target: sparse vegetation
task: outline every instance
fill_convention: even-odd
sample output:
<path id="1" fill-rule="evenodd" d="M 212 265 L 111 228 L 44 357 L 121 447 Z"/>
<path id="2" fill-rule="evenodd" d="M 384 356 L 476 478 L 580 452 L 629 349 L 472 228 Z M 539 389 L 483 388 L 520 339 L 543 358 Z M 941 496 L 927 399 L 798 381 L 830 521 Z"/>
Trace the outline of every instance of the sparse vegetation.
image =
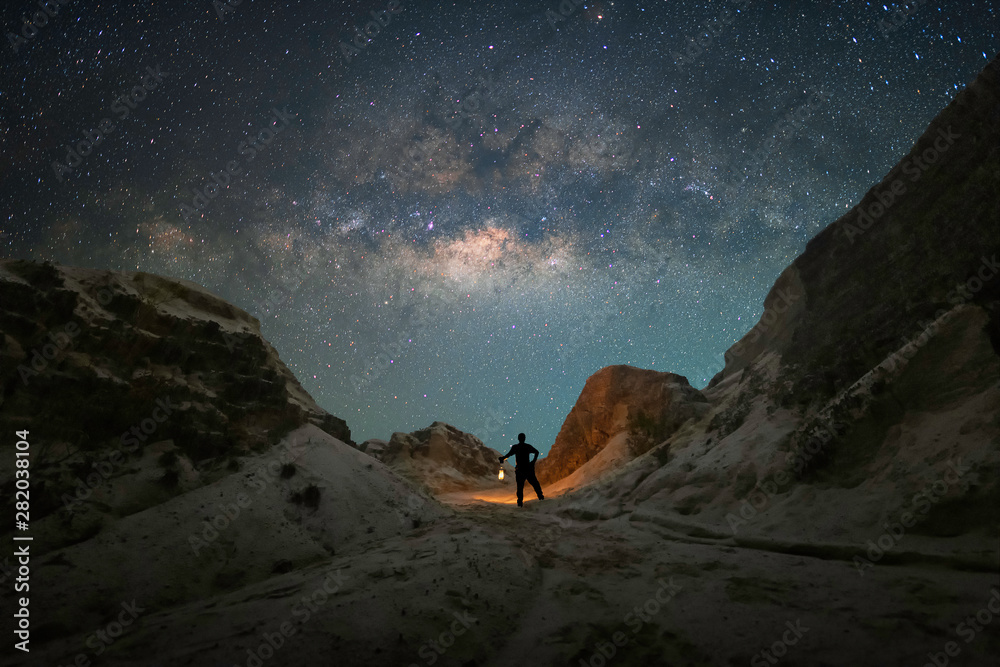
<path id="1" fill-rule="evenodd" d="M 658 420 L 641 411 L 636 414 L 630 414 L 628 424 L 628 437 L 627 442 L 629 449 L 633 456 L 638 456 L 644 454 L 656 445 L 667 439 L 671 431 L 669 421 L 665 415 Z"/>
<path id="2" fill-rule="evenodd" d="M 750 411 L 750 404 L 745 401 L 741 401 L 725 410 L 715 414 L 709 424 L 709 431 L 719 430 L 718 431 L 720 441 L 739 428 L 744 422 Z"/>
<path id="3" fill-rule="evenodd" d="M 320 489 L 314 484 L 310 484 L 301 491 L 293 493 L 291 501 L 297 505 L 303 505 L 308 508 L 315 509 L 319 507 L 320 493 Z"/>
<path id="4" fill-rule="evenodd" d="M 651 451 L 651 456 L 655 457 L 658 463 L 661 467 L 669 462 L 670 458 L 670 450 L 669 443 L 662 443 L 659 445 L 654 447 Z"/>

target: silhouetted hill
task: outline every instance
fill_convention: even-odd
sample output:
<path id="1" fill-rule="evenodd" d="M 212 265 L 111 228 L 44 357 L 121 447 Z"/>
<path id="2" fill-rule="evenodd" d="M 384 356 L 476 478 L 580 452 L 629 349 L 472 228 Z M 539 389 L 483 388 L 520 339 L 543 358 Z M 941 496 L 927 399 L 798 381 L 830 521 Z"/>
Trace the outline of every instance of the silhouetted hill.
<path id="1" fill-rule="evenodd" d="M 261 452 L 295 428 L 311 423 L 349 444 L 351 434 L 344 421 L 319 408 L 261 335 L 257 319 L 192 283 L 147 274 L 82 269 L 11 260 L 0 262 L 0 384 L 3 388 L 0 426 L 7 431 L 26 429 L 40 435 L 34 455 L 33 517 L 37 521 L 64 505 L 63 494 L 75 495 L 78 484 L 115 451 L 127 462 L 142 456 L 154 442 L 164 443 L 160 486 L 133 490 L 135 498 L 118 498 L 133 510 L 202 484 L 224 473 L 235 457 Z"/>

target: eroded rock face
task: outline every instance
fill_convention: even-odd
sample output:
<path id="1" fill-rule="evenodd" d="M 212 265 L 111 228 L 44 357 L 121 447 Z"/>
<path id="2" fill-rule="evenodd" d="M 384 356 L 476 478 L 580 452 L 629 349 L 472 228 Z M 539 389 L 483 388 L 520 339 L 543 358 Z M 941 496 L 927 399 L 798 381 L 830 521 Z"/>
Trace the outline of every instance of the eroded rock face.
<path id="1" fill-rule="evenodd" d="M 164 493 L 146 493 L 141 500 L 124 494 L 110 511 L 132 512 L 209 481 L 234 458 L 267 448 L 293 429 L 311 423 L 344 442 L 351 442 L 346 422 L 320 409 L 261 335 L 257 319 L 193 283 L 148 274 L 60 267 L 23 261 L 0 261 L 0 383 L 3 387 L 0 426 L 7 431 L 26 429 L 44 437 L 46 451 L 39 453 L 33 512 L 39 519 L 65 505 L 63 494 L 75 499 L 151 454 L 160 459 Z M 87 483 L 97 466 L 111 470 Z"/>
<path id="2" fill-rule="evenodd" d="M 411 433 L 394 432 L 387 444 L 382 446 L 379 441 L 369 441 L 373 444 L 367 449 L 373 456 L 401 474 L 419 483 L 426 484 L 433 492 L 445 492 L 492 487 L 496 485 L 500 453 L 484 445 L 480 439 L 443 422 L 435 422 L 428 427 Z"/>
<path id="3" fill-rule="evenodd" d="M 26 431 L 31 447 L 31 514 L 33 573 L 47 584 L 32 591 L 33 601 L 56 610 L 45 622 L 58 655 L 79 652 L 82 644 L 74 639 L 105 625 L 105 609 L 95 600 L 131 600 L 150 615 L 298 570 L 409 532 L 443 514 L 438 505 L 384 465 L 352 446 L 345 422 L 320 409 L 262 337 L 257 319 L 192 283 L 146 274 L 91 270 L 15 261 L 0 262 L 0 424 L 5 432 Z M 14 500 L 14 466 L 0 466 L 0 485 L 9 504 Z M 12 439 L 3 454 L 12 458 Z"/>
<path id="4" fill-rule="evenodd" d="M 536 470 L 539 480 L 547 483 L 558 480 L 572 473 L 599 453 L 613 436 L 629 429 L 629 421 L 642 415 L 659 426 L 658 433 L 668 435 L 683 423 L 707 408 L 706 399 L 680 375 L 636 368 L 624 364 L 603 368 L 588 379 L 580 396 L 565 421 L 548 456 L 539 460 Z"/>
<path id="5" fill-rule="evenodd" d="M 388 444 L 388 442 L 381 439 L 368 439 L 360 444 L 358 447 L 359 450 L 366 453 L 375 458 L 381 460 L 384 451 Z"/>
<path id="6" fill-rule="evenodd" d="M 995 59 L 931 124 L 901 161 L 848 213 L 820 232 L 781 274 L 765 300 L 763 318 L 726 353 L 726 366 L 702 392 L 711 405 L 705 418 L 689 424 L 644 457 L 632 460 L 607 486 L 608 504 L 599 510 L 610 516 L 632 502 L 638 508 L 631 517 L 695 535 L 839 544 L 849 559 L 907 511 L 920 511 L 919 525 L 906 532 L 906 549 L 936 551 L 983 568 L 982 554 L 995 553 L 996 523 L 981 511 L 1000 499 L 1000 383 L 1000 201 L 995 194 L 1000 183 L 1000 59 Z M 942 492 L 938 505 L 914 507 L 919 494 L 932 487 Z"/>
<path id="7" fill-rule="evenodd" d="M 765 300 L 764 317 L 749 333 L 726 353 L 726 367 L 712 380 L 711 387 L 747 368 L 752 361 L 769 352 L 781 358 L 781 375 L 795 399 L 826 400 L 850 385 L 908 339 L 918 335 L 927 323 L 960 303 L 974 303 L 991 310 L 1000 297 L 1000 229 L 1000 198 L 995 196 L 1000 179 L 1000 63 L 996 59 L 934 119 L 907 154 L 853 208 L 810 240 L 804 252 L 784 271 Z M 996 325 L 990 325 L 993 339 L 1000 339 Z"/>

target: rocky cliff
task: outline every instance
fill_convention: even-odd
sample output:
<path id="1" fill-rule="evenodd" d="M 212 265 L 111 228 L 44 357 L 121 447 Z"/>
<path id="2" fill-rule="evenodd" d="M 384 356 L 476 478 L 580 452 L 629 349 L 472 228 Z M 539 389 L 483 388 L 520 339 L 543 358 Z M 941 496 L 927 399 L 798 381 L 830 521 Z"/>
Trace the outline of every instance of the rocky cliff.
<path id="1" fill-rule="evenodd" d="M 442 515 L 440 506 L 387 467 L 351 446 L 347 424 L 318 407 L 261 335 L 258 320 L 194 284 L 146 274 L 81 269 L 20 261 L 0 261 L 0 425 L 5 432 L 26 431 L 31 453 L 32 610 L 47 609 L 34 625 L 36 642 L 59 641 L 104 625 L 122 599 L 147 617 L 190 602 L 242 588 L 412 530 L 422 522 Z M 14 500 L 14 467 L 2 466 L 0 480 L 8 504 Z M 82 649 L 83 642 L 66 643 L 67 664 Z M 161 664 L 143 654 L 134 664 Z"/>
<path id="2" fill-rule="evenodd" d="M 762 319 L 726 353 L 726 366 L 701 393 L 709 406 L 639 457 L 621 457 L 605 469 L 606 516 L 628 512 L 630 519 L 705 538 L 799 549 L 850 559 L 867 540 L 877 540 L 906 513 L 919 513 L 916 525 L 903 530 L 907 544 L 896 548 L 901 535 L 894 532 L 886 558 L 948 559 L 979 569 L 994 561 L 1000 527 L 985 509 L 1000 504 L 1000 200 L 1000 64 L 994 60 L 934 121 L 895 168 L 848 213 L 829 225 L 780 276 L 765 300 Z M 595 455 L 595 444 L 605 440 L 606 427 L 568 420 L 547 475 L 555 478 Z M 649 409 L 636 392 L 617 391 L 635 396 L 622 410 Z"/>
<path id="3" fill-rule="evenodd" d="M 660 443 L 687 420 L 704 413 L 708 406 L 706 399 L 683 376 L 621 365 L 603 368 L 588 379 L 576 403 L 565 420 L 548 455 L 537 462 L 536 473 L 541 482 L 550 483 L 568 476 L 599 454 L 616 435 L 627 446 L 626 437 L 631 434 L 633 448 L 637 445 L 637 439 L 654 438 Z"/>
<path id="4" fill-rule="evenodd" d="M 1000 325 L 994 305 L 1000 296 L 997 256 L 1000 251 L 1000 167 L 1000 64 L 995 60 L 939 114 L 911 148 L 877 185 L 873 186 L 853 209 L 820 232 L 779 278 L 765 300 L 762 320 L 726 353 L 726 366 L 712 381 L 711 387 L 741 370 L 765 353 L 780 355 L 787 400 L 798 402 L 832 396 L 852 383 L 954 306 L 965 303 L 986 309 L 989 338 L 1000 347 Z"/>
<path id="5" fill-rule="evenodd" d="M 64 505 L 62 495 L 88 494 L 87 477 L 114 451 L 125 459 L 141 456 L 153 443 L 161 443 L 161 493 L 135 489 L 135 498 L 118 500 L 134 509 L 205 482 L 239 456 L 261 451 L 295 428 L 311 422 L 342 441 L 350 442 L 350 432 L 344 421 L 319 408 L 263 338 L 256 319 L 192 283 L 146 274 L 81 269 L 18 261 L 0 262 L 0 384 L 3 388 L 0 427 L 8 431 L 24 429 L 43 435 L 34 462 L 39 470 L 32 507 L 38 519 Z"/>
<path id="6" fill-rule="evenodd" d="M 396 432 L 386 444 L 382 441 L 366 441 L 364 450 L 400 474 L 436 493 L 499 487 L 498 476 L 500 452 L 486 446 L 475 436 L 442 422 L 435 422 L 428 427 L 411 433 Z M 512 466 L 504 465 L 506 474 L 512 474 Z"/>

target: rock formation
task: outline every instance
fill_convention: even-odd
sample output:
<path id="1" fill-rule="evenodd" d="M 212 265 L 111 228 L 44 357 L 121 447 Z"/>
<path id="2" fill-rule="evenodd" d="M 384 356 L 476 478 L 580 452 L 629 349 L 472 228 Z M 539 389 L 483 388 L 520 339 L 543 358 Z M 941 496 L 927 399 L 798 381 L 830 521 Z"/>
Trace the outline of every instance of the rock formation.
<path id="1" fill-rule="evenodd" d="M 38 637 L 64 637 L 102 625 L 105 608 L 113 600 L 135 601 L 148 614 L 247 585 L 413 529 L 415 525 L 442 514 L 440 506 L 378 462 L 352 447 L 346 423 L 317 406 L 260 334 L 259 321 L 194 284 L 146 274 L 90 270 L 19 261 L 0 261 L 0 427 L 6 432 L 27 431 L 31 449 L 31 492 L 32 575 L 46 584 L 31 586 L 33 609 L 49 609 L 39 616 Z M 4 465 L 0 477 L 9 516 L 14 517 L 14 467 Z"/>
<path id="2" fill-rule="evenodd" d="M 5 260 L 0 265 L 0 382 L 3 392 L 0 428 L 44 432 L 44 449 L 37 451 L 35 463 L 40 472 L 32 510 L 41 517 L 64 505 L 62 495 L 78 493 L 78 478 L 86 479 L 96 465 L 115 451 L 129 459 L 148 451 L 152 443 L 160 443 L 161 488 L 168 495 L 198 486 L 228 466 L 234 457 L 263 450 L 297 427 L 311 422 L 345 443 L 351 440 L 346 423 L 317 406 L 262 336 L 256 319 L 192 283 L 141 273 L 120 273 Z M 134 510 L 163 498 L 163 493 L 135 489 L 136 497 L 116 499 Z"/>
<path id="3" fill-rule="evenodd" d="M 499 452 L 486 446 L 476 437 L 443 422 L 434 422 L 429 427 L 410 433 L 395 432 L 383 447 L 379 441 L 368 441 L 369 446 L 366 450 L 398 473 L 426 487 L 436 493 L 498 487 Z M 506 474 L 512 474 L 511 466 L 505 465 Z"/>
<path id="4" fill-rule="evenodd" d="M 821 232 L 780 276 L 766 298 L 761 320 L 727 352 L 725 368 L 701 392 L 709 407 L 643 456 L 620 459 L 605 486 L 605 516 L 628 511 L 631 520 L 649 521 L 693 535 L 785 545 L 807 541 L 831 554 L 853 554 L 870 539 L 876 539 L 930 487 L 939 491 L 907 538 L 906 548 L 981 567 L 995 556 L 996 523 L 982 509 L 1000 502 L 1000 322 L 1000 134 L 1000 65 L 996 60 L 943 111 L 900 162 L 856 207 Z M 582 462 L 595 456 L 594 440 L 567 419 L 572 435 L 553 446 L 552 462 Z M 556 477 L 574 466 L 560 464 Z"/>
<path id="5" fill-rule="evenodd" d="M 616 435 L 621 441 L 632 432 L 648 428 L 661 442 L 687 420 L 705 412 L 708 406 L 705 398 L 681 375 L 618 365 L 603 368 L 588 379 L 576 403 L 565 420 L 549 454 L 538 462 L 536 472 L 541 483 L 552 483 L 569 475 L 599 454 Z M 652 433 L 647 434 L 634 433 L 632 437 L 654 437 Z"/>
<path id="6" fill-rule="evenodd" d="M 997 61 L 993 62 L 935 118 L 901 161 L 848 212 L 819 233 L 783 273 L 766 298 L 762 320 L 726 353 L 726 367 L 713 379 L 711 387 L 741 370 L 762 354 L 773 353 L 782 358 L 782 375 L 795 399 L 828 397 L 850 385 L 907 341 L 919 335 L 928 323 L 962 302 L 986 309 L 990 323 L 987 334 L 998 345 L 1000 334 L 996 310 L 989 307 L 1000 298 L 1000 279 L 979 279 L 978 272 L 997 274 L 994 257 L 1000 250 L 1000 198 L 993 196 L 1000 187 L 1000 103 Z"/>

